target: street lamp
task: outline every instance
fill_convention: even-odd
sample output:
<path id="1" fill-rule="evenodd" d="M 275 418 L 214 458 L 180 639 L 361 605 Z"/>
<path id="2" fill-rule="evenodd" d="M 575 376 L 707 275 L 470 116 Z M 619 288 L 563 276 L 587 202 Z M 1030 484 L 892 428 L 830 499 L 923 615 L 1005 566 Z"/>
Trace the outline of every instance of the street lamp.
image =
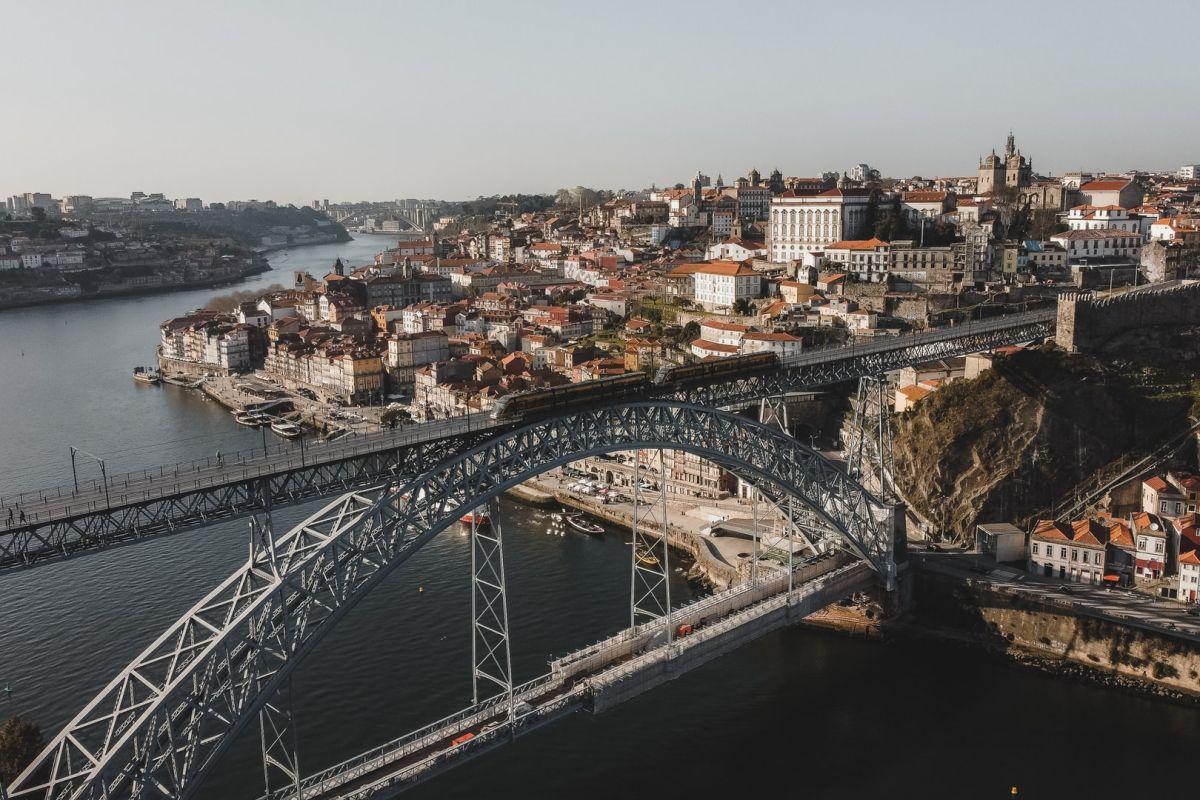
<path id="1" fill-rule="evenodd" d="M 106 501 L 106 507 L 111 509 L 111 504 L 107 477 L 105 460 L 79 448 L 72 446 L 70 448 L 73 479 L 76 493 L 78 493 L 78 487 L 76 467 L 76 455 L 81 454 L 90 458 L 98 462 L 101 469 Z"/>

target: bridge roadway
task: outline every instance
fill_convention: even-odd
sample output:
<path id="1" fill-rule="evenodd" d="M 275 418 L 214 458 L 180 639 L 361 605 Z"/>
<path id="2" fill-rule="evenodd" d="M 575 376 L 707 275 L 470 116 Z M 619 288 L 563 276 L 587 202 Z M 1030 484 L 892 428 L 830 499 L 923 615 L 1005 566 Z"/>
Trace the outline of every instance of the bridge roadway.
<path id="1" fill-rule="evenodd" d="M 0 572 L 26 568 L 55 560 L 264 511 L 268 508 L 305 501 L 376 484 L 389 478 L 416 474 L 423 467 L 477 444 L 493 434 L 533 419 L 495 421 L 487 413 L 411 425 L 399 430 L 311 445 L 297 451 L 266 453 L 260 450 L 225 454 L 219 462 L 214 458 L 117 475 L 79 487 L 63 486 L 0 498 Z M 1050 308 L 852 345 L 813 349 L 785 360 L 776 372 L 697 385 L 656 387 L 649 395 L 715 407 L 727 407 L 899 369 L 905 366 L 1043 338 L 1053 334 L 1056 309 Z M 6 521 L 9 508 L 25 516 Z"/>
<path id="2" fill-rule="evenodd" d="M 300 780 L 299 795 L 307 800 L 359 800 L 388 798 L 533 730 L 579 710 L 600 713 L 780 627 L 791 624 L 828 605 L 874 585 L 878 578 L 867 564 L 839 554 L 816 558 L 796 568 L 790 593 L 786 572 L 778 572 L 755 583 L 746 583 L 673 610 L 670 620 L 652 620 L 550 662 L 550 672 L 513 689 L 512 701 L 503 693 Z M 295 786 L 289 786 L 273 792 L 260 800 L 284 800 L 297 797 Z M 694 625 L 694 633 L 666 642 L 666 632 L 685 624 Z"/>

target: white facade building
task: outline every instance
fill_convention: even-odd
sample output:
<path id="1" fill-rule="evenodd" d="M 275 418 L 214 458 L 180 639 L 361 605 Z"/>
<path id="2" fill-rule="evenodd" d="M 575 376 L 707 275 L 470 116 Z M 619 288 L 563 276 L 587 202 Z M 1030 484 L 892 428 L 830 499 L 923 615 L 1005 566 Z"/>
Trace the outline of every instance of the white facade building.
<path id="1" fill-rule="evenodd" d="M 743 263 L 728 261 L 714 261 L 695 264 L 693 271 L 694 301 L 709 311 L 730 311 L 739 300 L 747 300 L 760 297 L 762 289 L 761 275 L 749 266 Z"/>
<path id="2" fill-rule="evenodd" d="M 1139 257 L 1141 246 L 1141 237 L 1139 233 L 1108 227 L 1088 230 L 1073 230 L 1053 235 L 1050 240 L 1065 249 L 1069 263 L 1075 263 L 1082 259 L 1116 257 L 1135 259 Z"/>
<path id="3" fill-rule="evenodd" d="M 792 191 L 785 192 L 772 200 L 769 227 L 769 249 L 771 261 L 781 263 L 802 258 L 803 253 L 821 249 L 834 242 L 858 238 L 865 229 L 868 215 L 869 193 L 861 189 L 832 189 L 813 195 L 799 195 Z"/>

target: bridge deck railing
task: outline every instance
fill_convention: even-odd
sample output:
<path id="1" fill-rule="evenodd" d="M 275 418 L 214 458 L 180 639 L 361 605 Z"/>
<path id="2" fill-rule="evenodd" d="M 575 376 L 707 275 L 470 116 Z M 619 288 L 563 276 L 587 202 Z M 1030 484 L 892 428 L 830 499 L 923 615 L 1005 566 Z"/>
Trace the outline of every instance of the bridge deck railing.
<path id="1" fill-rule="evenodd" d="M 116 495 L 124 505 L 284 472 L 301 467 L 330 463 L 351 457 L 502 425 L 485 412 L 432 421 L 394 431 L 365 434 L 350 440 L 315 444 L 304 447 L 249 448 L 224 454 L 219 460 L 214 456 L 107 476 L 107 483 L 92 479 L 89 487 L 76 492 L 73 485 L 61 485 L 51 489 L 31 490 L 0 498 L 0 506 L 23 507 L 37 503 L 50 508 L 29 507 L 24 524 L 36 524 L 104 510 Z M 782 359 L 781 367 L 786 370 L 837 360 L 849 360 L 864 356 L 1025 325 L 1053 321 L 1057 310 L 1051 308 L 947 326 L 908 336 L 890 337 L 882 341 L 816 348 Z M 191 474 L 198 475 L 193 481 L 184 478 Z"/>
<path id="2" fill-rule="evenodd" d="M 443 718 L 304 778 L 301 783 L 301 791 L 307 795 L 311 789 L 321 790 L 323 784 L 334 780 L 338 784 L 362 775 L 421 749 L 444 737 L 447 730 L 458 730 L 494 715 L 508 704 L 508 695 L 500 694 L 455 712 Z M 555 677 L 548 673 L 513 688 L 514 700 L 519 700 L 555 682 Z M 294 787 L 286 787 L 261 800 L 282 800 L 293 795 Z"/>
<path id="3" fill-rule="evenodd" d="M 0 499 L 0 506 L 19 506 L 34 500 L 47 505 L 52 501 L 60 501 L 54 507 L 26 513 L 26 523 L 41 523 L 104 510 L 109 504 L 122 505 L 147 501 L 239 481 L 268 476 L 308 466 L 315 466 L 373 453 L 391 447 L 403 447 L 469 432 L 481 431 L 502 425 L 486 414 L 472 414 L 429 423 L 413 428 L 369 434 L 351 440 L 317 444 L 303 448 L 281 448 L 271 453 L 259 448 L 223 454 L 219 461 L 214 457 L 108 476 L 107 493 L 102 481 L 90 481 L 90 487 L 75 492 L 73 486 L 60 486 L 50 490 L 30 491 Z M 189 474 L 198 476 L 189 480 Z"/>
<path id="4" fill-rule="evenodd" d="M 786 369 L 826 362 L 835 359 L 852 359 L 860 356 L 899 350 L 918 345 L 949 340 L 974 334 L 987 333 L 1032 324 L 1054 321 L 1057 313 L 1055 307 L 1016 314 L 1011 314 L 939 327 L 929 330 L 904 335 L 884 337 L 871 342 L 848 345 L 830 345 L 807 349 L 800 353 L 782 358 L 781 365 Z"/>
<path id="5" fill-rule="evenodd" d="M 738 609 L 716 622 L 698 629 L 686 638 L 690 645 L 718 637 L 760 615 L 765 610 L 791 602 L 799 601 L 867 572 L 869 568 L 864 562 L 856 562 L 832 571 L 810 581 L 789 593 L 785 591 L 776 591 L 743 608 Z M 606 671 L 591 680 L 609 684 L 616 683 L 636 674 L 664 656 L 666 648 L 655 648 Z"/>

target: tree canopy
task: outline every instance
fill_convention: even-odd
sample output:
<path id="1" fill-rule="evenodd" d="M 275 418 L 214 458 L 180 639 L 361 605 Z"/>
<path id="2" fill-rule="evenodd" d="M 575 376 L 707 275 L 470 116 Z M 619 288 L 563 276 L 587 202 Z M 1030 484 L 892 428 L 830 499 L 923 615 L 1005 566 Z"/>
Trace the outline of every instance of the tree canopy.
<path id="1" fill-rule="evenodd" d="M 0 782 L 8 785 L 30 763 L 44 747 L 44 741 L 38 726 L 17 714 L 6 720 L 0 727 Z"/>

